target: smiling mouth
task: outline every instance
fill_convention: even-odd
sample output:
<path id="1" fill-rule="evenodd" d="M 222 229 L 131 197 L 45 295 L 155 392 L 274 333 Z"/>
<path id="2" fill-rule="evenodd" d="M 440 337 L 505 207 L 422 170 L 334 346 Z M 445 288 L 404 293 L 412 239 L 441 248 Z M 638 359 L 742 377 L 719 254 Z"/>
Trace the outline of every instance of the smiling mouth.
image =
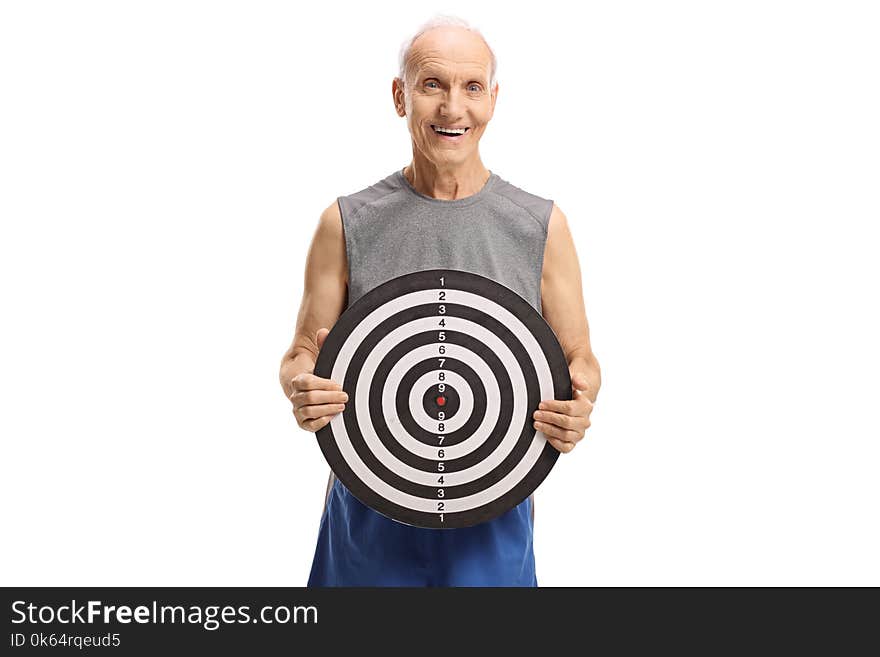
<path id="1" fill-rule="evenodd" d="M 471 127 L 467 127 L 463 128 L 463 133 L 461 128 L 457 129 L 445 129 L 436 125 L 431 124 L 431 127 L 435 134 L 445 137 L 454 138 L 460 137 L 465 135 L 470 128 Z"/>

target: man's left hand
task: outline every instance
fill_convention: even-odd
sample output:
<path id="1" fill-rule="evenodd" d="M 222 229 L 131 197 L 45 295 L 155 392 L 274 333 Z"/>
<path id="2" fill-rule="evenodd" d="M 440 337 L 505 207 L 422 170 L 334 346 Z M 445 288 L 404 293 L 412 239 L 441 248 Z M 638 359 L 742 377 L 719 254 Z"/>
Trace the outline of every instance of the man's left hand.
<path id="1" fill-rule="evenodd" d="M 586 429 L 591 425 L 590 418 L 594 403 L 587 397 L 588 383 L 587 379 L 581 372 L 569 372 L 572 383 L 572 401 L 545 400 L 540 403 L 539 408 L 534 414 L 534 428 L 545 435 L 552 446 L 564 454 L 573 450 L 576 445 L 584 436 Z"/>

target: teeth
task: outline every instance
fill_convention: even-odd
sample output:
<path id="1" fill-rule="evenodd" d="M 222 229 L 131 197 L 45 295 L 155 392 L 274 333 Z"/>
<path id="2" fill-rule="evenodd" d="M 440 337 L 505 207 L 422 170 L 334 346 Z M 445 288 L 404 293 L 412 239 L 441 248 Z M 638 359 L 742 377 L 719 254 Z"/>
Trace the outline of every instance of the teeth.
<path id="1" fill-rule="evenodd" d="M 466 133 L 466 128 L 453 129 L 443 128 L 438 126 L 432 126 L 436 132 L 447 134 L 453 134 L 460 135 Z"/>

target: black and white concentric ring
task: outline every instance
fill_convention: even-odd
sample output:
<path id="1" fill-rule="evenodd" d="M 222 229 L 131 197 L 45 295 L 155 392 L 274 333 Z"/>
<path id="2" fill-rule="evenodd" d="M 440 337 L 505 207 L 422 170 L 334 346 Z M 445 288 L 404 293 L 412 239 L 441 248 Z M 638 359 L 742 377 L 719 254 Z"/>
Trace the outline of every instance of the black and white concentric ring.
<path id="1" fill-rule="evenodd" d="M 513 291 L 483 276 L 456 270 L 430 270 L 398 277 L 366 293 L 341 316 L 324 343 L 314 373 L 342 384 L 349 397 L 346 409 L 317 433 L 321 449 L 340 481 L 361 501 L 395 520 L 425 527 L 456 528 L 495 518 L 523 501 L 548 474 L 559 454 L 533 426 L 532 414 L 541 399 L 571 399 L 571 390 L 565 358 L 551 329 L 533 307 Z M 443 390 L 448 390 L 454 405 L 445 414 Z"/>

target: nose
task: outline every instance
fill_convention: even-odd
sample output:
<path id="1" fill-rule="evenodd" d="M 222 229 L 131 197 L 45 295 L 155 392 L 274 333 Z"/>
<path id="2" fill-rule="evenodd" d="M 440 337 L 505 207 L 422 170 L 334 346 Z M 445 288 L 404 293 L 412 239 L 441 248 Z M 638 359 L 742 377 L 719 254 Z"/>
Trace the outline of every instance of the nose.
<path id="1" fill-rule="evenodd" d="M 457 120 L 461 115 L 461 111 L 464 105 L 461 92 L 456 88 L 453 87 L 449 92 L 445 93 L 439 109 L 441 116 L 445 119 L 452 117 Z"/>

